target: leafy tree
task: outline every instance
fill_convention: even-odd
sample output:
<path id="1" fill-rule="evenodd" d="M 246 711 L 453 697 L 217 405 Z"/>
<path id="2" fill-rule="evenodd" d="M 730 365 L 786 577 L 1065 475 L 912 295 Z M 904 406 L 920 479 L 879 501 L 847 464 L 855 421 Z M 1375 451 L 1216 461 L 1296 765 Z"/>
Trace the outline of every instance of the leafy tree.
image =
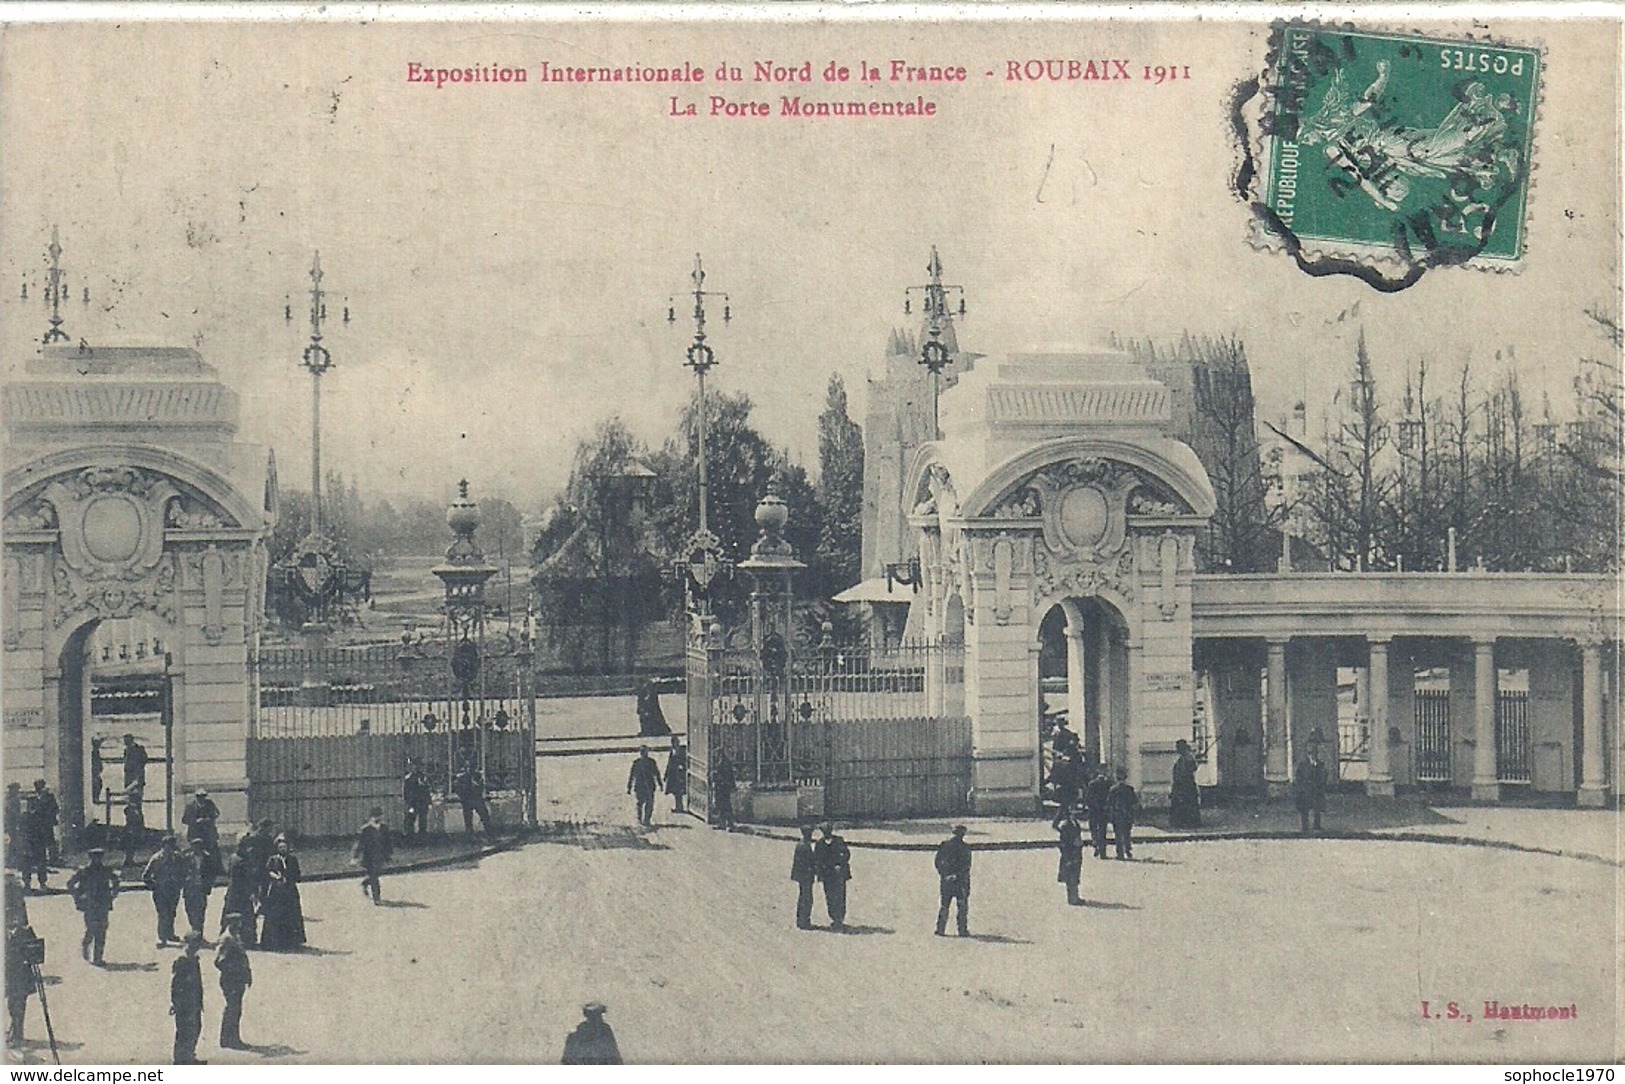
<path id="1" fill-rule="evenodd" d="M 820 527 L 816 556 L 824 588 L 820 595 L 834 594 L 861 579 L 861 547 L 864 452 L 862 428 L 849 417 L 847 392 L 839 374 L 830 375 L 825 408 L 819 418 L 819 474 L 816 497 Z"/>

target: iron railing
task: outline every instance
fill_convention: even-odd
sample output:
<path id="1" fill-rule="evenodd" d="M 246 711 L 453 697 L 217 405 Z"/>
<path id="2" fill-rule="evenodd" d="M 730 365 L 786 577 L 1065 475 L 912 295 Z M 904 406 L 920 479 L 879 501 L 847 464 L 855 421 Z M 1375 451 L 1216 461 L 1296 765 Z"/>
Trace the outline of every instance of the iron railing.
<path id="1" fill-rule="evenodd" d="M 1414 696 L 1415 771 L 1417 782 L 1448 782 L 1452 780 L 1450 690 L 1432 690 L 1416 689 Z"/>
<path id="2" fill-rule="evenodd" d="M 1511 784 L 1528 784 L 1532 781 L 1530 728 L 1528 714 L 1529 692 L 1521 690 L 1500 690 L 1497 695 L 1496 716 L 1497 782 Z"/>

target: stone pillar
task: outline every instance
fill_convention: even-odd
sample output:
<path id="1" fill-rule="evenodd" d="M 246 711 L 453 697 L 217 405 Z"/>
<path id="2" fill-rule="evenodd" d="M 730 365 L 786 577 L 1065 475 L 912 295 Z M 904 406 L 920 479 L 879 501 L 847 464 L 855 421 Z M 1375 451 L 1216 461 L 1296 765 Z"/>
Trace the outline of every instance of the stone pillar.
<path id="1" fill-rule="evenodd" d="M 1582 708 L 1582 724 L 1581 781 L 1577 802 L 1582 806 L 1599 807 L 1605 805 L 1608 798 L 1604 752 L 1604 705 L 1602 643 L 1595 641 L 1588 641 L 1581 644 L 1582 660 L 1581 684 Z"/>
<path id="2" fill-rule="evenodd" d="M 1065 631 L 1067 647 L 1068 708 L 1069 725 L 1085 748 L 1089 748 L 1090 725 L 1095 722 L 1087 716 L 1085 691 L 1087 686 L 1087 661 L 1085 631 L 1080 621 L 1076 626 L 1070 620 Z"/>
<path id="3" fill-rule="evenodd" d="M 1286 639 L 1272 638 L 1267 641 L 1267 697 L 1264 729 L 1266 749 L 1265 775 L 1268 792 L 1273 796 L 1283 795 L 1289 788 L 1289 762 L 1287 742 L 1287 690 Z"/>
<path id="4" fill-rule="evenodd" d="M 1474 662 L 1474 763 L 1471 792 L 1474 801 L 1497 801 L 1500 796 L 1497 778 L 1496 706 L 1497 696 L 1497 678 L 1495 660 L 1495 641 L 1493 637 L 1473 640 Z"/>
<path id="5" fill-rule="evenodd" d="M 1388 741 L 1390 697 L 1388 660 L 1390 641 L 1368 638 L 1369 661 L 1365 685 L 1368 697 L 1364 706 L 1370 729 L 1368 773 L 1365 789 L 1368 795 L 1392 796 L 1395 791 L 1389 760 L 1389 745 Z"/>

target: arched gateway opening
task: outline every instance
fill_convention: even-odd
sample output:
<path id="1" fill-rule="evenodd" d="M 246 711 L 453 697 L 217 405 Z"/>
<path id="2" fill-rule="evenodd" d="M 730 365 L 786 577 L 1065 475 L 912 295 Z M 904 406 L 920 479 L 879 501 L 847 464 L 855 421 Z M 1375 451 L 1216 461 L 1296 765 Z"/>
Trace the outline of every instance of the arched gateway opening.
<path id="1" fill-rule="evenodd" d="M 123 733 L 132 733 L 160 764 L 146 773 L 145 821 L 161 825 L 166 787 L 209 786 L 228 823 L 247 818 L 245 742 L 254 702 L 248 659 L 263 613 L 265 537 L 277 513 L 275 472 L 266 450 L 236 442 L 237 398 L 193 350 L 99 347 L 90 358 L 49 346 L 4 386 L 4 553 L 0 564 L 5 702 L 4 769 L 7 782 L 46 781 L 58 794 L 66 827 L 124 821 Z M 164 765 L 164 737 L 173 737 L 174 758 Z"/>
<path id="2" fill-rule="evenodd" d="M 1074 597 L 1055 602 L 1044 615 L 1039 624 L 1038 678 L 1040 693 L 1039 731 L 1041 796 L 1046 803 L 1055 799 L 1054 774 L 1056 730 L 1063 721 L 1078 741 L 1085 769 L 1125 765 L 1129 759 L 1128 624 L 1120 609 L 1101 597 Z"/>

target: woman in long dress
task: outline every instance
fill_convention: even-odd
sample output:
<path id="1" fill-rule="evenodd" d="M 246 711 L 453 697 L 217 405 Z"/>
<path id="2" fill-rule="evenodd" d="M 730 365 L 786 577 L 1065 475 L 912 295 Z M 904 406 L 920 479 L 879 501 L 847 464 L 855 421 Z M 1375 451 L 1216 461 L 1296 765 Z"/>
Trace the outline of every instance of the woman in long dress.
<path id="1" fill-rule="evenodd" d="M 1177 757 L 1172 770 L 1172 786 L 1170 796 L 1170 825 L 1174 828 L 1194 828 L 1200 826 L 1199 791 L 1196 781 L 1197 761 L 1187 741 L 1182 739 L 1176 742 Z"/>
<path id="2" fill-rule="evenodd" d="M 640 687 L 637 695 L 636 708 L 639 724 L 639 735 L 645 737 L 663 737 L 671 734 L 670 728 L 665 718 L 659 702 L 659 696 L 652 681 L 645 680 Z"/>
<path id="3" fill-rule="evenodd" d="M 297 949 L 305 944 L 306 936 L 299 891 L 300 869 L 297 857 L 292 851 L 285 835 L 278 835 L 274 851 L 267 863 L 267 884 L 262 911 L 261 947 L 268 950 L 282 950 Z"/>
<path id="4" fill-rule="evenodd" d="M 229 861 L 227 870 L 228 882 L 222 912 L 221 929 L 225 929 L 227 916 L 235 914 L 240 916 L 239 935 L 244 947 L 252 948 L 257 946 L 257 920 L 254 908 L 254 894 L 258 883 L 260 870 L 255 869 L 245 847 L 240 845 Z"/>

